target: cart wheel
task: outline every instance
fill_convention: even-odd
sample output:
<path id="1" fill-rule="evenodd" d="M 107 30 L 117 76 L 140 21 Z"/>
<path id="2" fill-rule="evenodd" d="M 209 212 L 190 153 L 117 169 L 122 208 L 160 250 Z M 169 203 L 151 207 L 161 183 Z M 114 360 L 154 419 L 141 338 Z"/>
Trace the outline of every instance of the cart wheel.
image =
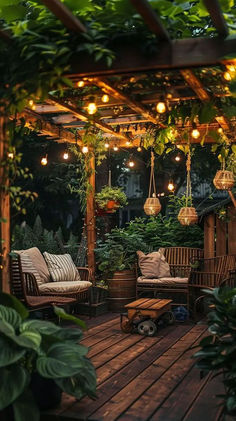
<path id="1" fill-rule="evenodd" d="M 121 330 L 125 333 L 129 333 L 131 332 L 133 327 L 132 323 L 133 322 L 127 319 L 126 320 L 122 320 L 121 323 Z"/>
<path id="2" fill-rule="evenodd" d="M 153 321 L 151 320 L 148 320 L 140 322 L 138 326 L 138 330 L 139 334 L 147 336 L 154 336 L 157 331 L 157 327 Z"/>
<path id="3" fill-rule="evenodd" d="M 161 317 L 161 319 L 165 324 L 170 325 L 174 324 L 175 323 L 175 319 L 174 315 L 172 311 L 167 311 L 169 312 L 165 312 Z"/>

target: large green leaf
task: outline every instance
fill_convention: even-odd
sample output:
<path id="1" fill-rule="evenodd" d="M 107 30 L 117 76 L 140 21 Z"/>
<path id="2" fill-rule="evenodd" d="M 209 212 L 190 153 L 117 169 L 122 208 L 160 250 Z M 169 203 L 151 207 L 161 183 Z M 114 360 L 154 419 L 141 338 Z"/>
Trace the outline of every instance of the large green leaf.
<path id="1" fill-rule="evenodd" d="M 88 351 L 88 348 L 83 345 L 75 344 L 58 343 L 51 346 L 47 354 L 51 357 L 57 358 L 67 363 L 69 358 L 70 360 L 70 364 L 77 364 L 77 358 L 83 357 L 83 356 L 87 355 Z"/>
<path id="2" fill-rule="evenodd" d="M 67 377 L 73 376 L 77 374 L 78 372 L 78 368 L 73 368 L 75 367 L 70 366 L 70 362 L 65 363 L 59 360 L 45 356 L 44 356 L 37 358 L 36 364 L 37 370 L 39 374 L 43 377 L 48 378 L 54 378 L 52 379 Z"/>
<path id="3" fill-rule="evenodd" d="M 18 5 L 14 5 L 10 6 L 7 6 L 1 7 L 0 12 L 0 17 L 8 22 L 14 21 L 15 20 L 19 20 L 24 18 L 26 13 L 26 9 L 24 6 Z"/>
<path id="4" fill-rule="evenodd" d="M 24 421 L 28 420 L 33 421 L 39 421 L 40 419 L 40 413 L 33 396 L 30 390 L 26 389 L 17 399 L 13 404 L 13 406 L 15 421 Z"/>
<path id="5" fill-rule="evenodd" d="M 81 330 L 76 328 L 61 328 L 60 331 L 57 331 L 54 336 L 60 340 L 63 341 L 70 341 L 75 342 L 79 341 L 82 337 L 82 335 L 83 335 Z"/>
<path id="6" fill-rule="evenodd" d="M 0 410 L 4 409 L 17 399 L 22 393 L 29 383 L 29 375 L 26 370 L 22 367 L 15 364 L 7 368 L 0 369 L 1 388 L 0 399 Z"/>
<path id="7" fill-rule="evenodd" d="M 11 325 L 14 329 L 17 329 L 20 325 L 21 321 L 21 317 L 20 316 L 14 309 L 6 307 L 2 305 L 0 305 L 0 320 L 4 321 Z"/>
<path id="8" fill-rule="evenodd" d="M 0 368 L 3 367 L 10 365 L 14 363 L 24 356 L 25 352 L 25 350 L 18 347 L 11 343 L 10 342 L 7 338 L 0 337 Z"/>
<path id="9" fill-rule="evenodd" d="M 41 340 L 41 336 L 36 332 L 32 331 L 26 331 L 19 335 L 16 335 L 14 330 L 12 326 L 8 323 L 6 321 L 0 320 L 0 332 L 7 337 L 13 341 L 13 342 L 21 347 L 26 348 L 32 349 L 38 351 Z"/>
<path id="10" fill-rule="evenodd" d="M 15 297 L 12 295 L 5 293 L 1 292 L 0 295 L 0 304 L 5 306 L 8 307 L 12 308 L 17 311 L 17 313 L 21 316 L 22 320 L 26 319 L 29 315 L 29 313 L 25 306 Z"/>
<path id="11" fill-rule="evenodd" d="M 86 329 L 86 326 L 85 322 L 74 316 L 66 313 L 62 308 L 55 306 L 54 307 L 54 311 L 57 316 L 62 319 L 71 321 L 76 324 L 83 328 L 84 329 Z"/>
<path id="12" fill-rule="evenodd" d="M 48 321 L 38 320 L 27 320 L 21 325 L 20 330 L 22 332 L 25 330 L 33 330 L 41 334 L 42 335 L 51 335 L 55 333 L 60 331 L 62 328 L 58 326 L 53 323 Z"/>

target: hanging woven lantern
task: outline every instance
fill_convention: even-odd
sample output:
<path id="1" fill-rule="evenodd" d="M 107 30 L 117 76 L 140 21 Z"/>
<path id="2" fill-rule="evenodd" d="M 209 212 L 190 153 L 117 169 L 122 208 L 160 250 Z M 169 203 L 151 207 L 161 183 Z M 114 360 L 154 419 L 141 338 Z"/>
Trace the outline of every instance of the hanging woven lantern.
<path id="1" fill-rule="evenodd" d="M 233 172 L 225 170 L 218 170 L 213 180 L 213 183 L 217 189 L 222 190 L 231 190 L 234 185 L 234 176 Z"/>
<path id="2" fill-rule="evenodd" d="M 183 225 L 189 225 L 196 224 L 198 221 L 198 216 L 195 208 L 193 207 L 182 207 L 179 212 L 178 217 L 178 219 L 182 226 Z"/>
<path id="3" fill-rule="evenodd" d="M 155 193 L 153 193 L 153 197 L 150 197 L 146 199 L 144 206 L 144 211 L 147 215 L 151 216 L 152 215 L 157 215 L 160 211 L 161 209 L 161 205 L 159 200 L 155 195 Z"/>
<path id="4" fill-rule="evenodd" d="M 195 224 L 198 222 L 198 216 L 196 210 L 192 205 L 192 200 L 191 181 L 190 174 L 191 158 L 190 153 L 189 151 L 186 163 L 187 175 L 186 199 L 186 206 L 181 208 L 178 215 L 178 219 L 181 224 L 187 226 Z M 191 205 L 192 206 L 188 206 L 189 200 Z"/>
<path id="5" fill-rule="evenodd" d="M 156 195 L 156 189 L 154 173 L 154 154 L 152 150 L 151 155 L 151 170 L 150 175 L 149 192 L 148 197 L 145 202 L 144 207 L 144 211 L 147 215 L 151 216 L 152 215 L 156 215 L 160 212 L 161 208 L 161 205 L 159 200 Z M 152 192 L 153 189 L 153 194 Z"/>

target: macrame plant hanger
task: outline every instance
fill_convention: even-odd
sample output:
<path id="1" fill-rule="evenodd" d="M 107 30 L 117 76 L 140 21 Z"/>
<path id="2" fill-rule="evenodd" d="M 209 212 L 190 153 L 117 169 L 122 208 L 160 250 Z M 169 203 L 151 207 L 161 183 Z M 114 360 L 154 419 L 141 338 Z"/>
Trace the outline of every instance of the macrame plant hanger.
<path id="1" fill-rule="evenodd" d="M 155 175 L 154 174 L 154 161 L 155 159 L 153 149 L 151 152 L 151 169 L 150 173 L 149 190 L 148 197 L 145 202 L 144 207 L 144 212 L 148 215 L 156 215 L 160 212 L 161 208 L 161 205 L 156 193 Z"/>
<path id="2" fill-rule="evenodd" d="M 186 165 L 187 178 L 186 183 L 187 183 L 186 188 L 186 198 L 185 207 L 182 207 L 179 212 L 178 217 L 179 222 L 183 225 L 190 225 L 194 224 L 198 222 L 198 216 L 195 208 L 193 207 L 192 202 L 192 197 L 191 178 L 190 174 L 191 166 L 191 156 L 190 149 L 187 156 Z"/>

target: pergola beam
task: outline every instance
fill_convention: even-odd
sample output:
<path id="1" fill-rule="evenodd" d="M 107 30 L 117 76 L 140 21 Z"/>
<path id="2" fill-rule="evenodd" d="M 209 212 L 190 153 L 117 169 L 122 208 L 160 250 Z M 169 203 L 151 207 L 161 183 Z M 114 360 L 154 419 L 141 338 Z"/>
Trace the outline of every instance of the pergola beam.
<path id="1" fill-rule="evenodd" d="M 57 98 L 50 95 L 50 99 L 47 100 L 48 103 L 55 105 L 59 105 L 63 108 L 65 112 L 67 112 L 71 113 L 76 116 L 79 120 L 87 122 L 90 121 L 88 117 L 83 111 L 79 110 L 73 106 L 65 103 L 65 102 Z M 124 134 L 119 133 L 114 130 L 111 128 L 106 124 L 100 121 L 98 118 L 94 117 L 93 120 L 94 125 L 101 130 L 114 136 L 121 139 L 121 140 L 130 141 L 130 138 Z"/>
<path id="2" fill-rule="evenodd" d="M 209 13 L 212 21 L 220 36 L 225 37 L 227 37 L 229 33 L 228 27 L 223 15 L 220 5 L 218 0 L 204 0 L 204 2 L 205 6 Z"/>
<path id="3" fill-rule="evenodd" d="M 133 100 L 121 91 L 118 89 L 113 87 L 106 79 L 96 78 L 89 79 L 90 83 L 91 82 L 102 89 L 107 93 L 126 104 L 127 105 L 133 110 L 137 113 L 140 114 L 147 119 L 147 120 L 152 122 L 152 123 L 160 125 L 160 127 L 164 127 L 166 126 L 159 122 L 155 115 L 144 107 L 144 106 L 137 102 Z"/>
<path id="4" fill-rule="evenodd" d="M 85 26 L 80 22 L 78 18 L 74 16 L 72 12 L 62 3 L 58 0 L 42 0 L 42 4 L 43 2 L 47 8 L 60 20 L 68 30 L 78 33 L 83 33 L 87 31 Z"/>
<path id="5" fill-rule="evenodd" d="M 188 69 L 184 69 L 180 71 L 182 76 L 197 95 L 199 99 L 203 102 L 206 102 L 211 100 L 211 96 L 205 89 L 203 85 L 199 79 L 197 77 L 192 70 Z M 229 130 L 229 125 L 225 117 L 221 115 L 215 117 L 216 120 L 219 124 L 224 130 Z"/>
<path id="6" fill-rule="evenodd" d="M 163 25 L 160 19 L 156 13 L 152 8 L 148 2 L 147 0 L 130 0 L 130 1 L 135 8 L 142 17 L 144 21 L 152 32 L 157 35 L 159 39 L 170 42 L 170 39 L 169 34 Z"/>

